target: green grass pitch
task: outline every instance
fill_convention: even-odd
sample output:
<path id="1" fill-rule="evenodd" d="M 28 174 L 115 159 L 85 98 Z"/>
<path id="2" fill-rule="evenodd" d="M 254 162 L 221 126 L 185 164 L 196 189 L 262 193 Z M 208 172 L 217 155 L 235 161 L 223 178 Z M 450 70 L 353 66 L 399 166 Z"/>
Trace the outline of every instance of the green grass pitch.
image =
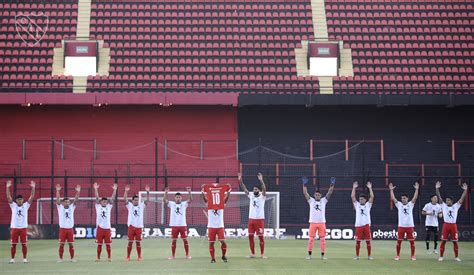
<path id="1" fill-rule="evenodd" d="M 460 242 L 460 256 L 463 262 L 453 262 L 452 243 L 448 243 L 444 262 L 437 262 L 437 255 L 427 255 L 424 246 L 424 242 L 417 242 L 417 261 L 409 261 L 409 242 L 403 242 L 401 260 L 397 262 L 393 260 L 395 249 L 395 241 L 374 241 L 372 245 L 374 260 L 369 262 L 366 258 L 365 242 L 362 242 L 360 261 L 353 261 L 355 241 L 327 241 L 327 254 L 328 260 L 323 261 L 318 258 L 311 260 L 305 260 L 307 241 L 301 240 L 266 240 L 266 255 L 270 258 L 266 260 L 258 259 L 244 259 L 249 252 L 247 240 L 241 239 L 228 240 L 228 263 L 223 263 L 220 259 L 220 244 L 215 245 L 218 258 L 217 263 L 211 265 L 206 239 L 190 239 L 190 250 L 193 260 L 185 260 L 182 241 L 178 240 L 177 253 L 177 260 L 171 261 L 166 259 L 170 254 L 170 247 L 171 241 L 167 239 L 148 239 L 143 242 L 143 262 L 137 262 L 135 248 L 133 252 L 132 262 L 124 262 L 126 250 L 126 240 L 114 240 L 112 246 L 112 263 L 104 261 L 98 263 L 94 262 L 96 251 L 96 247 L 93 240 L 76 240 L 76 255 L 77 263 L 64 262 L 56 264 L 57 256 L 57 240 L 33 240 L 29 242 L 29 264 L 21 264 L 21 248 L 17 247 L 17 264 L 8 264 L 9 257 L 9 241 L 0 241 L 1 258 L 0 274 L 104 274 L 108 275 L 125 274 L 261 274 L 405 274 L 474 274 L 474 242 Z M 318 256 L 319 242 L 315 240 L 315 255 Z M 66 245 L 65 250 L 65 258 L 69 257 Z M 106 256 L 104 247 L 102 254 L 102 259 Z M 257 252 L 259 248 L 256 242 Z"/>

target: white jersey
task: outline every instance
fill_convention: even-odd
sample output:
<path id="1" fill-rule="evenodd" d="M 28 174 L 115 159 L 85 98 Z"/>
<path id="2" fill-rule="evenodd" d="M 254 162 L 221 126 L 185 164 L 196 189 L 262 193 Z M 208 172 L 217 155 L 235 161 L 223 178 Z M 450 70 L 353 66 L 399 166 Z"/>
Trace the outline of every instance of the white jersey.
<path id="1" fill-rule="evenodd" d="M 443 214 L 443 218 L 445 223 L 456 223 L 457 219 L 458 211 L 461 207 L 461 206 L 462 205 L 457 202 L 452 205 L 453 206 L 449 206 L 445 203 L 442 203 L 441 205 Z"/>
<path id="2" fill-rule="evenodd" d="M 30 204 L 27 202 L 23 202 L 22 206 L 18 206 L 16 202 L 12 202 L 11 204 L 10 202 L 11 213 L 12 211 L 11 220 L 11 225 L 10 223 L 11 228 L 18 229 L 23 229 L 28 227 L 28 209 L 30 208 Z"/>
<path id="3" fill-rule="evenodd" d="M 252 193 L 249 193 L 248 198 L 250 199 L 249 212 L 249 219 L 264 219 L 265 217 L 265 213 L 264 209 L 265 205 L 266 197 L 261 194 L 257 197 Z"/>
<path id="4" fill-rule="evenodd" d="M 177 204 L 177 203 L 173 201 L 169 201 L 168 204 L 169 209 L 170 207 L 170 221 L 169 226 L 173 227 L 178 226 L 187 226 L 186 219 L 186 210 L 188 207 L 188 201 L 182 201 L 181 203 Z"/>
<path id="5" fill-rule="evenodd" d="M 144 210 L 146 206 L 143 202 L 138 204 L 139 205 L 135 206 L 132 204 L 134 203 L 128 202 L 126 206 L 128 213 L 127 226 L 132 226 L 136 228 L 143 228 L 144 226 Z"/>
<path id="6" fill-rule="evenodd" d="M 433 204 L 430 202 L 426 204 L 425 205 L 422 210 L 432 215 L 426 215 L 425 224 L 425 226 L 431 226 L 438 227 L 438 214 L 442 212 L 441 205 L 437 203 L 435 204 Z"/>
<path id="7" fill-rule="evenodd" d="M 67 209 L 61 204 L 57 204 L 57 208 L 59 220 L 59 227 L 65 229 L 70 229 L 74 227 L 74 214 L 76 207 L 74 203 L 71 203 Z"/>
<path id="8" fill-rule="evenodd" d="M 402 202 L 398 201 L 395 205 L 397 207 L 398 211 L 398 226 L 401 227 L 414 227 L 413 210 L 415 204 L 411 201 L 409 201 L 405 206 Z"/>
<path id="9" fill-rule="evenodd" d="M 111 210 L 113 207 L 113 205 L 109 203 L 104 207 L 97 203 L 95 206 L 96 210 L 96 226 L 99 227 L 103 229 L 110 229 L 111 227 Z"/>
<path id="10" fill-rule="evenodd" d="M 309 223 L 324 223 L 326 222 L 325 215 L 325 210 L 328 200 L 324 197 L 317 201 L 313 198 L 311 196 L 309 200 L 308 198 L 308 203 L 310 206 L 310 210 Z"/>
<path id="11" fill-rule="evenodd" d="M 224 228 L 224 209 L 214 210 L 210 209 L 212 210 L 208 210 L 208 223 L 207 227 L 210 228 Z"/>
<path id="12" fill-rule="evenodd" d="M 368 202 L 367 202 L 363 205 L 362 205 L 357 201 L 354 202 L 354 207 L 356 212 L 356 216 L 355 225 L 357 227 L 368 225 L 370 226 L 371 222 L 371 217 L 370 210 L 371 212 L 372 203 Z"/>

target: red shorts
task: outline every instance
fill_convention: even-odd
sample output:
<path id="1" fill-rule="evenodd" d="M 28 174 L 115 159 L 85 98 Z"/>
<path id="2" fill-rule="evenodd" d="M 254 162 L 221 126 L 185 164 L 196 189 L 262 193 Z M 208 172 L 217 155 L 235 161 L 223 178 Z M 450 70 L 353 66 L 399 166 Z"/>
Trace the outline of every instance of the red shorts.
<path id="1" fill-rule="evenodd" d="M 442 231 L 441 240 L 446 241 L 448 241 L 450 237 L 452 241 L 458 241 L 458 233 L 457 224 L 453 223 L 444 223 L 442 229 Z"/>
<path id="2" fill-rule="evenodd" d="M 216 240 L 216 234 L 217 236 L 217 240 L 220 241 L 224 241 L 225 239 L 225 232 L 224 228 L 208 228 L 208 238 L 209 242 L 215 242 Z"/>
<path id="3" fill-rule="evenodd" d="M 20 239 L 20 243 L 25 244 L 27 243 L 27 229 L 25 228 L 21 229 L 11 228 L 11 232 L 10 230 L 11 236 L 11 244 L 16 244 L 18 243 L 18 239 Z"/>
<path id="4" fill-rule="evenodd" d="M 399 227 L 398 230 L 397 238 L 398 240 L 402 240 L 406 237 L 404 236 L 406 235 L 407 240 L 411 241 L 415 239 L 414 236 L 414 228 L 412 227 Z"/>
<path id="5" fill-rule="evenodd" d="M 131 226 L 128 226 L 128 240 L 130 241 L 134 241 L 134 240 L 138 241 L 142 241 L 142 228 L 137 228 L 133 226 L 129 225 Z"/>
<path id="6" fill-rule="evenodd" d="M 264 234 L 264 219 L 249 219 L 248 224 L 248 231 L 249 235 L 253 235 L 255 234 L 258 236 L 263 236 Z"/>
<path id="7" fill-rule="evenodd" d="M 172 226 L 172 239 L 178 239 L 178 234 L 181 238 L 186 239 L 187 237 L 187 227 L 185 226 Z"/>
<path id="8" fill-rule="evenodd" d="M 111 230 L 109 229 L 104 229 L 100 227 L 97 227 L 96 232 L 96 243 L 101 244 L 105 242 L 105 244 L 110 244 L 112 243 L 111 236 Z"/>
<path id="9" fill-rule="evenodd" d="M 63 244 L 67 242 L 68 243 L 74 243 L 74 232 L 73 228 L 65 229 L 67 228 L 60 228 L 59 235 L 59 243 L 61 243 Z"/>
<path id="10" fill-rule="evenodd" d="M 357 241 L 366 240 L 371 240 L 371 231 L 370 226 L 371 225 L 367 224 L 366 225 L 358 227 L 356 227 L 356 239 Z"/>

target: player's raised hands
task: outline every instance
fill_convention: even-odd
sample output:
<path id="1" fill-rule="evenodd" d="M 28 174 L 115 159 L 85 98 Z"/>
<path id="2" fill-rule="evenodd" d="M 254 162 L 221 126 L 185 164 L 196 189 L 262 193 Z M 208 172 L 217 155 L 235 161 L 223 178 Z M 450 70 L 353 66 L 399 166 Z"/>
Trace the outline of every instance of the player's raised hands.
<path id="1" fill-rule="evenodd" d="M 60 184 L 56 184 L 56 186 L 55 187 L 57 191 L 60 191 L 62 189 Z"/>
<path id="2" fill-rule="evenodd" d="M 368 181 L 366 185 L 367 188 L 371 189 L 372 187 L 372 182 Z"/>
<path id="3" fill-rule="evenodd" d="M 262 173 L 259 172 L 257 175 L 257 177 L 259 181 L 263 181 L 263 177 Z"/>
<path id="4" fill-rule="evenodd" d="M 151 192 L 149 191 L 151 190 L 149 185 L 146 185 L 145 187 L 145 191 L 147 192 Z"/>
<path id="5" fill-rule="evenodd" d="M 169 192 L 169 187 L 165 187 L 164 190 L 164 192 Z"/>
<path id="6" fill-rule="evenodd" d="M 81 186 L 80 185 L 76 185 L 75 187 L 75 191 L 78 192 L 82 191 L 81 190 Z"/>
<path id="7" fill-rule="evenodd" d="M 96 182 L 94 182 L 93 188 L 96 190 L 100 189 L 99 188 L 99 184 Z"/>
<path id="8" fill-rule="evenodd" d="M 468 188 L 468 187 L 467 183 L 463 183 L 461 187 L 463 190 L 467 190 Z"/>
<path id="9" fill-rule="evenodd" d="M 390 182 L 389 185 L 389 189 L 391 190 L 393 190 L 397 187 L 393 185 L 394 184 Z"/>
<path id="10" fill-rule="evenodd" d="M 33 190 L 36 186 L 36 185 L 35 181 L 31 181 L 30 184 L 30 186 Z"/>
<path id="11" fill-rule="evenodd" d="M 413 187 L 416 189 L 419 189 L 419 185 L 418 181 L 416 182 L 415 183 Z"/>
<path id="12" fill-rule="evenodd" d="M 6 188 L 10 188 L 12 185 L 12 181 L 10 180 L 9 179 L 6 183 Z"/>
<path id="13" fill-rule="evenodd" d="M 438 180 L 435 184 L 436 189 L 439 189 L 441 186 L 441 182 L 439 181 Z"/>
<path id="14" fill-rule="evenodd" d="M 358 187 L 358 181 L 354 181 L 353 184 L 353 189 L 359 188 Z"/>
<path id="15" fill-rule="evenodd" d="M 242 181 L 242 174 L 240 173 L 237 174 L 238 180 L 239 182 Z"/>
<path id="16" fill-rule="evenodd" d="M 186 187 L 186 191 L 189 192 L 191 192 L 192 188 L 191 190 L 191 187 Z"/>
<path id="17" fill-rule="evenodd" d="M 126 185 L 125 188 L 124 192 L 125 191 L 126 192 L 130 191 L 130 185 Z"/>
<path id="18" fill-rule="evenodd" d="M 306 186 L 309 182 L 309 178 L 305 176 L 303 178 L 302 176 L 302 181 L 303 185 L 305 185 Z"/>
<path id="19" fill-rule="evenodd" d="M 116 183 L 114 183 L 112 187 L 112 188 L 114 191 L 118 189 L 118 184 Z"/>

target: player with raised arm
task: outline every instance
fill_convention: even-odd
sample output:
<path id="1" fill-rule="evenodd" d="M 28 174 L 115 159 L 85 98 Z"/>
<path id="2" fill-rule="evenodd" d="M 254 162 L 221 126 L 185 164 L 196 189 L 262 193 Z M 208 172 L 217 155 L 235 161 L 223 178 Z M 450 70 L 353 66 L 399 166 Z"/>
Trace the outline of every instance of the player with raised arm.
<path id="1" fill-rule="evenodd" d="M 178 237 L 181 237 L 183 241 L 185 251 L 186 259 L 191 260 L 192 258 L 189 254 L 189 244 L 187 238 L 186 210 L 192 202 L 192 197 L 191 188 L 187 187 L 186 189 L 188 193 L 188 199 L 184 201 L 183 200 L 181 193 L 177 192 L 175 195 L 175 201 L 169 201 L 168 196 L 169 189 L 165 187 L 165 191 L 163 199 L 164 204 L 170 208 L 170 221 L 169 225 L 172 230 L 172 245 L 171 247 L 172 255 L 167 259 L 172 260 L 176 259 L 175 255 Z"/>
<path id="2" fill-rule="evenodd" d="M 60 196 L 61 185 L 57 184 L 56 187 L 56 201 L 59 220 L 59 247 L 58 251 L 59 255 L 58 263 L 64 262 L 63 261 L 64 248 L 66 241 L 69 246 L 70 262 L 76 262 L 74 256 L 75 252 L 74 247 L 74 214 L 76 207 L 76 205 L 79 200 L 79 198 L 81 187 L 80 185 L 76 185 L 75 190 L 75 198 L 71 200 L 65 196 L 62 200 Z"/>
<path id="3" fill-rule="evenodd" d="M 260 256 L 263 260 L 267 258 L 264 254 L 264 230 L 265 212 L 266 190 L 266 186 L 263 179 L 263 175 L 260 173 L 258 173 L 257 177 L 262 187 L 256 186 L 253 187 L 253 194 L 250 194 L 242 180 L 242 176 L 239 172 L 238 178 L 241 189 L 245 192 L 250 201 L 249 210 L 248 231 L 249 237 L 249 242 L 251 254 L 246 258 L 255 258 L 255 250 L 254 235 L 257 234 L 260 242 Z"/>
<path id="4" fill-rule="evenodd" d="M 356 199 L 356 190 L 359 182 L 355 181 L 352 188 L 351 197 L 356 215 L 355 225 L 356 229 L 356 256 L 353 260 L 359 260 L 360 245 L 362 240 L 366 241 L 368 257 L 368 260 L 373 260 L 373 257 L 371 255 L 371 216 L 370 212 L 373 204 L 374 199 L 374 195 L 372 187 L 372 184 L 369 180 L 366 185 L 369 191 L 370 195 L 369 199 L 367 200 L 367 194 L 360 194 L 358 202 Z"/>
<path id="5" fill-rule="evenodd" d="M 27 239 L 28 217 L 28 211 L 34 199 L 36 185 L 34 181 L 30 181 L 31 193 L 28 201 L 24 202 L 24 198 L 20 195 L 17 195 L 14 201 L 13 200 L 10 191 L 10 187 L 12 186 L 12 182 L 9 179 L 6 183 L 6 197 L 11 209 L 11 222 L 10 226 L 11 228 L 10 232 L 11 238 L 11 260 L 8 262 L 11 264 L 15 263 L 16 246 L 17 246 L 19 240 L 22 246 L 23 263 L 28 263 L 27 256 Z"/>
<path id="6" fill-rule="evenodd" d="M 147 184 L 145 187 L 147 193 L 145 201 L 139 203 L 139 197 L 135 194 L 130 202 L 128 198 L 128 193 L 130 190 L 130 186 L 126 185 L 124 193 L 124 197 L 125 205 L 128 211 L 127 225 L 128 227 L 128 238 L 127 255 L 125 261 L 129 262 L 132 249 L 134 240 L 135 241 L 138 258 L 137 259 L 138 261 L 142 261 L 142 253 L 141 246 L 142 236 L 142 232 L 144 225 L 144 211 L 149 201 L 149 196 L 150 188 Z"/>
<path id="7" fill-rule="evenodd" d="M 314 194 L 314 198 L 311 197 L 308 192 L 307 187 L 309 180 L 307 177 L 303 177 L 303 192 L 305 199 L 308 203 L 310 207 L 309 223 L 310 223 L 309 233 L 308 250 L 308 256 L 305 258 L 309 260 L 312 259 L 312 252 L 315 238 L 317 233 L 320 239 L 320 243 L 321 259 L 326 260 L 325 254 L 326 246 L 326 223 L 325 212 L 326 206 L 333 192 L 336 179 L 332 177 L 329 189 L 326 196 L 322 197 L 321 191 L 316 190 Z"/>
<path id="8" fill-rule="evenodd" d="M 407 194 L 401 194 L 401 202 L 396 199 L 394 192 L 395 187 L 391 182 L 389 185 L 391 199 L 394 203 L 398 210 L 398 228 L 397 239 L 396 252 L 397 254 L 395 258 L 396 262 L 400 260 L 400 254 L 401 246 L 402 242 L 406 236 L 410 243 L 411 253 L 411 260 L 416 261 L 415 251 L 414 232 L 414 228 L 413 209 L 415 204 L 418 197 L 419 183 L 415 182 L 414 186 L 415 190 L 412 200 L 409 201 L 409 198 Z"/>
<path id="9" fill-rule="evenodd" d="M 113 185 L 113 191 L 112 196 L 109 200 L 108 198 L 99 196 L 99 185 L 96 181 L 93 186 L 95 191 L 96 201 L 95 210 L 96 208 L 96 233 L 97 253 L 97 257 L 96 262 L 99 262 L 102 249 L 102 244 L 105 242 L 109 262 L 112 261 L 111 254 L 111 212 L 118 187 L 117 183 Z"/>
<path id="10" fill-rule="evenodd" d="M 441 182 L 437 181 L 436 184 L 436 193 L 438 197 L 441 204 L 443 215 L 444 223 L 442 229 L 441 241 L 440 250 L 440 256 L 438 261 L 443 261 L 444 254 L 446 241 L 447 241 L 451 238 L 453 245 L 455 260 L 459 262 L 462 260 L 458 256 L 459 247 L 458 246 L 458 231 L 456 222 L 457 220 L 458 211 L 461 207 L 463 203 L 468 191 L 468 187 L 467 183 L 463 183 L 462 186 L 463 192 L 460 199 L 455 203 L 453 197 L 446 197 L 446 202 L 443 201 L 440 194 Z"/>
<path id="11" fill-rule="evenodd" d="M 438 198 L 436 194 L 432 194 L 430 197 L 430 202 L 426 203 L 422 210 L 422 215 L 426 216 L 425 222 L 426 238 L 426 248 L 429 255 L 433 253 L 438 254 L 437 250 L 438 238 L 438 217 L 441 218 L 442 216 L 442 211 L 441 206 L 438 202 Z M 429 250 L 429 246 L 431 235 L 433 235 L 434 246 L 434 250 Z"/>
<path id="12" fill-rule="evenodd" d="M 208 223 L 207 227 L 208 229 L 209 251 L 211 256 L 211 263 L 215 263 L 215 250 L 214 245 L 217 235 L 217 240 L 221 242 L 222 260 L 226 263 L 228 260 L 226 256 L 227 244 L 225 240 L 224 219 L 224 208 L 230 196 L 231 188 L 230 184 L 223 185 L 215 183 L 213 184 L 206 184 L 202 186 L 201 191 L 202 199 L 207 205 L 208 213 L 207 211 Z M 223 196 L 225 200 L 221 200 Z"/>

